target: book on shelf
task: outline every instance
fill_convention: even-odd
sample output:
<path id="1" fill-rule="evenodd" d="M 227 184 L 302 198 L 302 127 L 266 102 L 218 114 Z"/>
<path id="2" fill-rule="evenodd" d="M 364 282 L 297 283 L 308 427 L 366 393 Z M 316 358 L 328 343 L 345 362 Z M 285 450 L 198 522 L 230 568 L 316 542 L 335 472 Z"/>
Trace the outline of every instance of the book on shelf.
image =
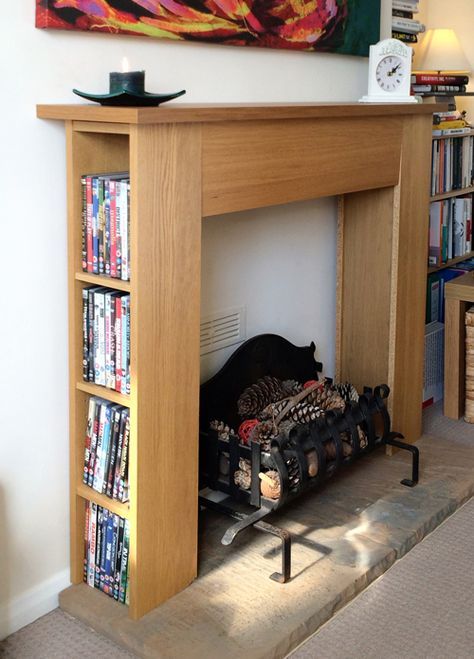
<path id="1" fill-rule="evenodd" d="M 433 124 L 436 128 L 441 130 L 446 129 L 461 128 L 465 128 L 467 125 L 465 119 L 454 119 L 444 120 L 442 119 Z"/>
<path id="2" fill-rule="evenodd" d="M 106 508 L 92 502 L 86 501 L 85 507 L 84 554 L 84 580 L 89 586 L 97 588 L 116 600 L 128 604 L 129 576 L 129 546 L 130 538 L 129 521 L 113 513 Z"/>
<path id="3" fill-rule="evenodd" d="M 97 397 L 91 397 L 89 401 L 84 450 L 83 482 L 99 493 L 122 502 L 128 501 L 128 453 L 130 429 L 129 416 L 129 409 Z"/>
<path id="4" fill-rule="evenodd" d="M 84 287 L 82 296 L 83 346 L 83 379 L 106 388 L 113 389 L 123 394 L 130 394 L 130 294 L 103 287 Z"/>
<path id="5" fill-rule="evenodd" d="M 392 8 L 392 16 L 395 17 L 413 19 L 414 13 L 413 11 L 401 10 L 402 9 Z"/>
<path id="6" fill-rule="evenodd" d="M 86 174 L 81 177 L 82 193 L 82 267 L 84 271 L 94 274 L 104 275 L 128 281 L 130 277 L 130 256 L 129 252 L 130 244 L 129 234 L 130 230 L 130 195 L 129 176 L 128 172 L 116 172 L 108 174 Z"/>
<path id="7" fill-rule="evenodd" d="M 414 13 L 418 13 L 419 9 L 418 2 L 409 0 L 392 0 L 392 9 L 406 11 Z"/>
<path id="8" fill-rule="evenodd" d="M 426 84 L 431 85 L 467 85 L 469 82 L 469 78 L 467 75 L 447 74 L 423 73 L 413 73 L 411 76 L 411 80 L 412 84 L 422 85 Z"/>
<path id="9" fill-rule="evenodd" d="M 418 39 L 417 34 L 413 33 L 410 33 L 399 30 L 392 30 L 392 38 L 397 39 L 405 43 L 417 43 Z"/>
<path id="10" fill-rule="evenodd" d="M 417 34 L 425 31 L 425 25 L 418 21 L 419 20 L 394 17 L 392 17 L 392 30 L 399 30 L 403 32 L 412 33 Z"/>
<path id="11" fill-rule="evenodd" d="M 412 89 L 414 93 L 427 93 L 450 92 L 453 94 L 457 94 L 462 93 L 466 91 L 466 85 L 444 85 L 422 84 L 413 84 Z"/>
<path id="12" fill-rule="evenodd" d="M 445 135 L 450 135 L 454 136 L 459 135 L 471 135 L 472 127 L 456 128 L 440 129 L 436 126 L 432 131 L 432 135 L 437 137 Z"/>

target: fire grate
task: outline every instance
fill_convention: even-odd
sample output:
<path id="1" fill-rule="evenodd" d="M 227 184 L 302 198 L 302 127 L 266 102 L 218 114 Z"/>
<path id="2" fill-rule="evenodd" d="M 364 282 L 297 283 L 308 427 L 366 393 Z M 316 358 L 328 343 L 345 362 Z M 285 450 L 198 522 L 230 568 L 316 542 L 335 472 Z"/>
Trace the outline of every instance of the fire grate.
<path id="1" fill-rule="evenodd" d="M 412 452 L 412 477 L 400 481 L 404 486 L 413 487 L 418 483 L 419 463 L 419 449 L 402 441 L 403 435 L 391 430 L 391 421 L 385 402 L 389 394 L 389 387 L 383 384 L 372 388 L 365 387 L 358 400 L 347 400 L 344 410 L 330 410 L 308 422 L 292 424 L 286 429 L 279 428 L 267 443 L 251 439 L 247 444 L 231 428 L 238 427 L 242 420 L 238 413 L 237 402 L 242 392 L 253 383 L 268 376 L 282 380 L 310 381 L 308 393 L 331 381 L 317 379 L 323 365 L 314 360 L 315 345 L 296 347 L 281 336 L 266 334 L 252 338 L 241 346 L 215 376 L 201 386 L 200 421 L 200 504 L 231 516 L 238 521 L 228 528 L 222 539 L 223 545 L 229 545 L 239 533 L 250 526 L 278 537 L 282 545 L 282 573 L 271 574 L 271 578 L 281 583 L 288 582 L 291 574 L 291 538 L 289 532 L 261 520 L 309 490 L 316 488 L 361 457 L 382 446 L 389 445 Z M 217 502 L 206 494 L 206 488 L 228 494 L 224 502 Z M 248 487 L 243 487 L 236 475 L 244 466 Z M 225 428 L 210 429 L 210 425 L 218 418 L 226 422 Z M 279 487 L 264 486 L 272 473 Z M 242 502 L 255 509 L 247 513 L 241 512 Z"/>

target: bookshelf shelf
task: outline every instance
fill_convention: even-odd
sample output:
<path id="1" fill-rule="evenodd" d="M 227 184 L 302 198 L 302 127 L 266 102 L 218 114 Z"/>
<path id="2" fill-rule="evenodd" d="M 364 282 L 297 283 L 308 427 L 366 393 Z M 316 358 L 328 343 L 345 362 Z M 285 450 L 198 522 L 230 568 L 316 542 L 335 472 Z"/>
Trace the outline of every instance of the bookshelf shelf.
<path id="1" fill-rule="evenodd" d="M 97 396 L 104 399 L 126 407 L 130 407 L 130 395 L 122 394 L 110 388 L 86 382 L 79 381 L 75 384 L 77 389 L 92 396 Z"/>
<path id="2" fill-rule="evenodd" d="M 130 282 L 125 280 L 80 272 L 75 273 L 75 280 L 88 284 L 105 287 L 130 293 Z"/>
<path id="3" fill-rule="evenodd" d="M 99 505 L 128 520 L 130 516 L 130 509 L 128 503 L 123 503 L 99 493 L 81 482 L 77 485 L 76 494 L 83 499 L 90 501 Z"/>
<path id="4" fill-rule="evenodd" d="M 340 195 L 338 262 L 336 355 L 337 377 L 357 386 L 387 382 L 391 389 L 389 406 L 394 426 L 412 443 L 421 435 L 424 315 L 427 239 L 424 220 L 428 212 L 429 148 L 432 108 L 421 104 L 302 104 L 190 106 L 182 103 L 156 108 L 113 108 L 94 105 L 38 106 L 38 117 L 66 121 L 68 203 L 71 502 L 71 576 L 74 584 L 83 582 L 85 500 L 96 495 L 81 484 L 84 464 L 84 437 L 89 397 L 94 394 L 130 408 L 129 472 L 130 572 L 130 617 L 137 619 L 188 586 L 197 575 L 197 559 L 201 231 L 203 217 L 329 196 Z M 81 274 L 81 176 L 88 172 L 103 173 L 130 171 L 130 251 L 132 279 L 125 290 L 130 293 L 131 394 L 129 398 L 82 380 L 82 285 L 91 283 L 119 289 L 123 282 Z M 359 292 L 369 290 L 376 313 L 369 321 Z M 107 496 L 100 504 L 113 510 Z"/>
<path id="5" fill-rule="evenodd" d="M 464 195 L 474 193 L 474 186 L 461 189 L 453 190 L 449 192 L 438 194 L 430 197 L 430 201 L 436 201 Z"/>
<path id="6" fill-rule="evenodd" d="M 469 132 L 458 134 L 436 135 L 432 135 L 432 140 L 440 140 L 458 138 L 466 137 L 467 136 L 474 135 L 474 129 L 473 129 Z"/>
<path id="7" fill-rule="evenodd" d="M 428 270 L 428 274 L 443 270 L 468 259 L 474 257 L 474 251 L 472 251 L 467 253 L 462 256 L 451 259 L 445 263 L 439 266 L 429 267 Z"/>

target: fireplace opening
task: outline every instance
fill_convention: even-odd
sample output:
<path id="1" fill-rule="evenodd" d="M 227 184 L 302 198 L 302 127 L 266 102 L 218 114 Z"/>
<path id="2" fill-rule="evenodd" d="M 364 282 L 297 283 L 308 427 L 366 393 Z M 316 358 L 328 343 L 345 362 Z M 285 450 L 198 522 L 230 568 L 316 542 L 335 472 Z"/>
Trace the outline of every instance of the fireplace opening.
<path id="1" fill-rule="evenodd" d="M 268 516 L 305 492 L 316 488 L 361 457 L 379 447 L 389 445 L 410 451 L 412 456 L 412 477 L 401 481 L 403 485 L 414 487 L 418 481 L 419 453 L 417 447 L 405 443 L 401 434 L 392 430 L 386 402 L 390 392 L 386 384 L 369 387 L 358 393 L 350 383 L 335 383 L 329 378 L 321 378 L 322 364 L 315 360 L 315 344 L 298 348 L 279 335 L 264 334 L 248 340 L 236 350 L 219 372 L 201 386 L 200 405 L 200 504 L 231 516 L 238 521 L 228 528 L 222 539 L 222 544 L 229 545 L 239 533 L 250 526 L 280 538 L 282 546 L 282 572 L 271 574 L 272 579 L 284 583 L 291 578 L 291 537 L 287 531 L 263 520 Z"/>

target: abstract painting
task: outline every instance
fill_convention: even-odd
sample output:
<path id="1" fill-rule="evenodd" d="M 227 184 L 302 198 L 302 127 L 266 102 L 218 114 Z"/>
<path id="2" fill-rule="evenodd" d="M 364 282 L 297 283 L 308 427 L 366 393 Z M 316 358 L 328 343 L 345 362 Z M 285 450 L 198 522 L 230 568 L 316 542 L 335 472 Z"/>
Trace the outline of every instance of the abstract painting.
<path id="1" fill-rule="evenodd" d="M 368 56 L 369 45 L 379 40 L 380 0 L 36 0 L 36 27 L 75 30 L 91 30 L 114 34 L 122 34 L 192 41 L 200 41 L 241 46 L 254 46 L 270 48 L 344 53 Z"/>

